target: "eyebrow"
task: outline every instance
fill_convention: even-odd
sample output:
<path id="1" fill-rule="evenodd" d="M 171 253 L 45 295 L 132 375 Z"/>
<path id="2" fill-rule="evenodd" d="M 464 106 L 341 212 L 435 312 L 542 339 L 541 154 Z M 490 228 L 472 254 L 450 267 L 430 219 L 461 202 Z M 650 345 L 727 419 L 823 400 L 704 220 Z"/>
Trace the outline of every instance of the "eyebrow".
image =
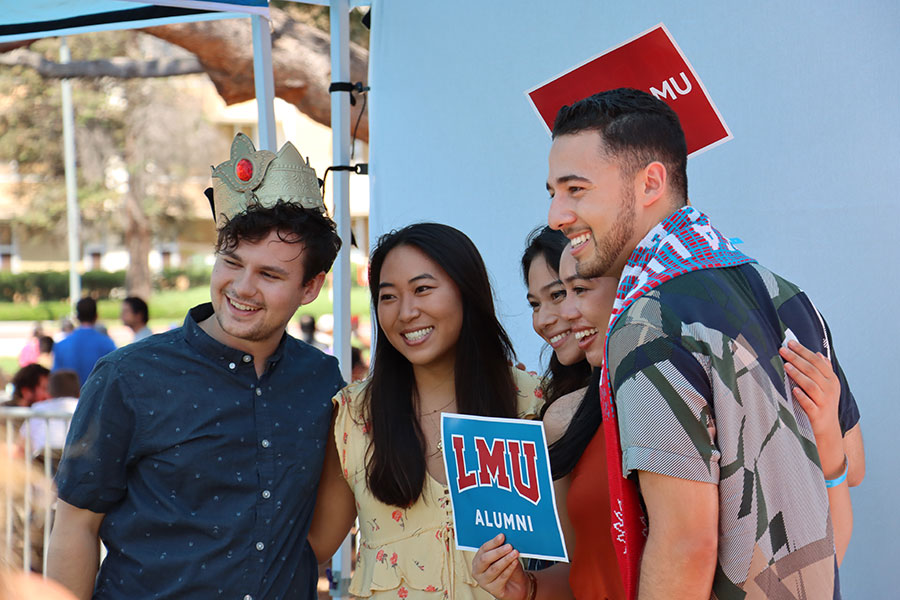
<path id="1" fill-rule="evenodd" d="M 435 277 L 429 273 L 424 273 L 411 278 L 407 283 L 412 283 L 421 280 L 429 280 L 438 281 Z M 387 287 L 396 287 L 394 283 L 388 282 L 381 282 L 379 285 L 379 289 Z"/>
<path id="2" fill-rule="evenodd" d="M 285 277 L 289 275 L 289 272 L 287 270 L 275 265 L 261 265 L 258 270 L 271 272 Z M 233 251 L 229 251 L 225 252 L 220 253 L 226 257 L 231 258 L 243 264 L 244 261 Z"/>
<path id="3" fill-rule="evenodd" d="M 541 291 L 545 291 L 556 285 L 562 285 L 563 282 L 559 279 L 557 279 L 549 283 L 544 286 L 542 286 Z"/>
<path id="4" fill-rule="evenodd" d="M 565 175 L 557 178 L 555 182 L 557 186 L 571 181 L 577 181 L 586 183 L 590 183 L 590 180 L 585 177 L 573 174 Z M 545 186 L 549 192 L 551 189 L 551 183 L 548 181 Z"/>
<path id="5" fill-rule="evenodd" d="M 577 273 L 574 275 L 570 276 L 565 279 L 565 283 L 570 284 L 577 280 L 587 281 L 589 279 L 579 275 Z"/>

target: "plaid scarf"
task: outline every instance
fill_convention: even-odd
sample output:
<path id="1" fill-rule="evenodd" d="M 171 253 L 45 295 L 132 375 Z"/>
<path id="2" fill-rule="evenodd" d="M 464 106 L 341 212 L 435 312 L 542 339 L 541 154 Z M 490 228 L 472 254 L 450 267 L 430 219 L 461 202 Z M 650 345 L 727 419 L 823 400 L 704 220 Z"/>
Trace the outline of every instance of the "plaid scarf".
<path id="1" fill-rule="evenodd" d="M 701 269 L 731 267 L 755 261 L 736 249 L 730 241 L 714 228 L 704 214 L 689 206 L 680 209 L 649 231 L 631 254 L 620 279 L 607 333 L 606 350 L 600 385 L 604 432 L 606 437 L 613 544 L 616 549 L 626 594 L 629 599 L 636 599 L 637 593 L 640 560 L 648 532 L 647 518 L 643 511 L 635 482 L 623 476 L 622 453 L 614 401 L 608 368 L 609 335 L 618 319 L 634 301 L 663 283 L 680 275 Z"/>

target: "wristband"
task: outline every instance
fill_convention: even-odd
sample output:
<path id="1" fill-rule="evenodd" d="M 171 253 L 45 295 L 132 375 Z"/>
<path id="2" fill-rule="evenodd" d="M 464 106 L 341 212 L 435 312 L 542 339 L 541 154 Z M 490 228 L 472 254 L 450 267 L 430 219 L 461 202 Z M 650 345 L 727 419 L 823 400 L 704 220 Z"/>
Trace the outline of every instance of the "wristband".
<path id="1" fill-rule="evenodd" d="M 537 581 L 535 575 L 530 571 L 526 571 L 526 575 L 529 580 L 529 592 L 527 600 L 535 600 L 537 593 Z"/>
<path id="2" fill-rule="evenodd" d="M 848 474 L 849 468 L 849 462 L 845 454 L 844 457 L 844 467 L 843 471 L 840 476 L 834 479 L 826 479 L 825 484 L 826 488 L 833 488 L 838 486 L 845 482 Z"/>

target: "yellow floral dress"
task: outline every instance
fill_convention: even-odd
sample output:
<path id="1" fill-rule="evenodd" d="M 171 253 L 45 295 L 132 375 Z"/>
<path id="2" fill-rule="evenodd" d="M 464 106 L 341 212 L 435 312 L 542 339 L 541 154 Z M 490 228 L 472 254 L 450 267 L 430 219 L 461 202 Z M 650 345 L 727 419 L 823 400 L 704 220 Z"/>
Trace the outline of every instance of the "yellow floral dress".
<path id="1" fill-rule="evenodd" d="M 361 417 L 362 397 L 366 385 L 365 381 L 346 386 L 333 400 L 338 408 L 335 427 L 335 438 L 344 475 L 354 494 L 359 518 L 360 541 L 357 562 L 349 590 L 356 597 L 377 598 L 480 600 L 493 597 L 479 587 L 471 574 L 472 553 L 455 549 L 452 513 L 448 488 L 426 473 L 422 495 L 413 506 L 402 508 L 381 503 L 371 494 L 366 485 L 365 456 L 370 440 L 368 425 Z M 512 369 L 519 392 L 519 418 L 536 418 L 543 403 L 539 378 L 517 369 Z"/>

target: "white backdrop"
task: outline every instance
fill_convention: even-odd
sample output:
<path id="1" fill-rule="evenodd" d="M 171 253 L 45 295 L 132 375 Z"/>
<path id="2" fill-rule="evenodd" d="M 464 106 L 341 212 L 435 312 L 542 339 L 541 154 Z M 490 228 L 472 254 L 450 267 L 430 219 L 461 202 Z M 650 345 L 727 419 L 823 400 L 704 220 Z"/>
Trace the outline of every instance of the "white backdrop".
<path id="1" fill-rule="evenodd" d="M 897 597 L 900 518 L 892 509 L 900 495 L 897 434 L 896 348 L 898 341 L 898 203 L 895 179 L 900 162 L 900 43 L 900 4 L 886 0 L 856 2 L 853 7 L 829 7 L 814 1 L 743 3 L 703 2 L 494 1 L 471 0 L 437 3 L 414 0 L 373 0 L 370 78 L 371 238 L 414 221 L 431 220 L 452 224 L 467 233 L 480 248 L 491 273 L 501 315 L 523 361 L 538 369 L 540 344 L 533 332 L 518 265 L 526 233 L 547 219 L 546 158 L 550 142 L 522 91 L 663 21 L 699 74 L 733 133 L 734 140 L 688 161 L 690 199 L 727 235 L 744 239 L 741 249 L 804 288 L 829 320 L 840 358 L 861 408 L 869 469 L 863 486 L 854 491 L 855 533 L 841 574 L 845 598 Z"/>

